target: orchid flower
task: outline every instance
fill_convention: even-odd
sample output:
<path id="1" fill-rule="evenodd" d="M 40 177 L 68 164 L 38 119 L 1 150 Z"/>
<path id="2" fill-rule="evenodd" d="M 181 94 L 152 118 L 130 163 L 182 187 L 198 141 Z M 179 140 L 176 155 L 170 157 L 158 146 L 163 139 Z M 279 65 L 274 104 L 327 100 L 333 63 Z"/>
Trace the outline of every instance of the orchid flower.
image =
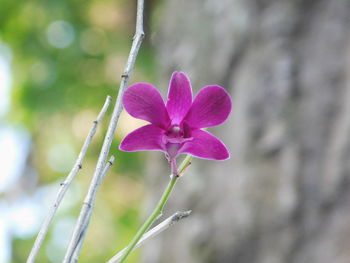
<path id="1" fill-rule="evenodd" d="M 193 100 L 192 97 L 192 88 L 189 78 L 182 72 L 174 72 L 171 77 L 170 82 L 167 102 L 165 104 L 158 90 L 152 85 L 148 83 L 137 83 L 130 86 L 125 92 L 122 99 L 123 105 L 125 109 L 131 116 L 148 121 L 150 124 L 137 129 L 126 136 L 120 144 L 120 150 L 128 152 L 150 150 L 163 151 L 170 162 L 174 161 L 178 155 L 185 153 L 201 158 L 215 160 L 224 160 L 229 158 L 229 153 L 223 142 L 213 135 L 202 128 L 215 126 L 224 122 L 230 114 L 232 105 L 230 96 L 223 88 L 217 85 L 206 86 L 202 88 Z"/>
<path id="2" fill-rule="evenodd" d="M 165 104 L 160 93 L 153 85 L 146 83 L 136 83 L 127 88 L 123 95 L 122 100 L 123 105 L 126 110 L 131 116 L 148 121 L 150 124 L 144 126 L 132 132 L 125 137 L 120 145 L 120 150 L 130 152 L 135 151 L 154 150 L 164 152 L 171 165 L 172 172 L 170 181 L 156 207 L 138 231 L 129 244 L 120 260 L 121 263 L 125 261 L 140 239 L 153 223 L 162 213 L 162 211 L 174 187 L 177 180 L 184 172 L 190 163 L 192 156 L 206 159 L 219 160 L 224 160 L 229 158 L 229 153 L 223 142 L 210 133 L 203 129 L 221 124 L 227 119 L 231 111 L 232 104 L 229 94 L 221 87 L 217 85 L 206 86 L 202 88 L 193 100 L 192 97 L 192 88 L 189 78 L 182 72 L 174 72 L 171 77 L 169 87 L 167 102 Z M 184 160 L 178 170 L 176 164 L 176 157 L 183 153 L 190 154 Z"/>

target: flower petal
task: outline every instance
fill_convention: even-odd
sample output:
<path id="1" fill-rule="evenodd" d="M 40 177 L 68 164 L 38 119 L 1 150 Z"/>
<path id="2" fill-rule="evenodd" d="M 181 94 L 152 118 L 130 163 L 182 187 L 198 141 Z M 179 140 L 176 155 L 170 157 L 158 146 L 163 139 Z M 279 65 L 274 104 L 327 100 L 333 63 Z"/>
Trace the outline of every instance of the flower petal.
<path id="1" fill-rule="evenodd" d="M 190 108 L 192 103 L 192 89 L 190 81 L 188 77 L 182 72 L 174 72 L 171 77 L 169 86 L 168 97 L 166 105 L 170 119 L 172 120 L 172 124 L 180 124 Z"/>
<path id="2" fill-rule="evenodd" d="M 148 150 L 159 150 L 163 151 L 162 144 L 162 137 L 165 131 L 158 127 L 152 124 L 150 124 L 137 129 L 126 136 L 121 143 L 119 147 L 120 150 L 128 152 Z"/>
<path id="3" fill-rule="evenodd" d="M 218 125 L 224 122 L 227 118 L 231 112 L 232 104 L 230 96 L 225 89 L 221 87 L 216 85 L 208 86 L 201 89 L 195 98 L 191 107 L 191 108 L 185 118 L 190 127 L 195 128 L 204 128 Z"/>
<path id="4" fill-rule="evenodd" d="M 193 140 L 185 143 L 184 144 L 180 151 L 182 153 L 186 153 L 201 158 L 215 160 L 225 160 L 230 158 L 230 155 L 225 145 L 217 138 L 209 132 L 197 129 L 192 131 Z"/>
<path id="5" fill-rule="evenodd" d="M 126 110 L 131 116 L 148 121 L 157 126 L 165 128 L 169 123 L 169 117 L 163 100 L 159 92 L 155 87 L 150 84 L 146 83 L 137 83 L 130 86 L 124 93 L 122 99 L 123 105 Z"/>

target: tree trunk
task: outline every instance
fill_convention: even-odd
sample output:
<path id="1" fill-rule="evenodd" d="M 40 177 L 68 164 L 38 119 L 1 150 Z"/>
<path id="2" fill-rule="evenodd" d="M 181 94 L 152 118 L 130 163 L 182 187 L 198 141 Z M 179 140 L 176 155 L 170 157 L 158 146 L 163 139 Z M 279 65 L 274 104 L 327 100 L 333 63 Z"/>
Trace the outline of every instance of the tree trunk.
<path id="1" fill-rule="evenodd" d="M 264 263 L 350 263 L 350 142 L 350 0 L 344 0 L 259 0 L 166 0 L 162 11 L 161 27 L 156 43 L 164 75 L 169 77 L 172 71 L 180 70 L 189 74 L 195 91 L 207 84 L 220 84 L 231 93 L 233 101 L 233 111 L 229 120 L 223 125 L 211 130 L 230 147 L 231 157 L 230 161 L 218 162 L 195 159 L 188 173 L 179 182 L 166 210 L 167 214 L 179 210 L 192 209 L 194 214 L 147 244 L 143 253 L 143 262 L 162 262 L 201 263 L 205 262 Z M 165 186 L 167 177 L 153 177 L 154 198 L 159 197 L 159 189 Z M 165 79 L 162 86 L 167 87 Z"/>

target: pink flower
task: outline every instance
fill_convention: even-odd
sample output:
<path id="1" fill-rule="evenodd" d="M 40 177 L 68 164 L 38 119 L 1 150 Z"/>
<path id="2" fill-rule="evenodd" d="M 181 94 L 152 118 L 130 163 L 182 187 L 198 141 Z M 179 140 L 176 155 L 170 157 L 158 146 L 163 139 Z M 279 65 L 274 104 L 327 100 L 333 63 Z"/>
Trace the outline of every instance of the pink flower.
<path id="1" fill-rule="evenodd" d="M 192 98 L 192 90 L 190 81 L 184 73 L 180 72 L 174 72 L 171 77 L 166 106 L 158 90 L 150 84 L 146 83 L 137 83 L 129 87 L 124 94 L 122 100 L 125 109 L 133 117 L 145 120 L 151 123 L 134 131 L 127 135 L 120 144 L 120 150 L 130 152 L 148 150 L 164 151 L 169 161 L 173 161 L 177 156 L 183 153 L 189 154 L 200 158 L 216 160 L 224 160 L 229 158 L 229 153 L 224 143 L 210 133 L 201 129 L 218 125 L 224 122 L 230 114 L 232 105 L 230 95 L 221 87 L 216 85 L 206 86 L 201 89 L 193 101 Z"/>

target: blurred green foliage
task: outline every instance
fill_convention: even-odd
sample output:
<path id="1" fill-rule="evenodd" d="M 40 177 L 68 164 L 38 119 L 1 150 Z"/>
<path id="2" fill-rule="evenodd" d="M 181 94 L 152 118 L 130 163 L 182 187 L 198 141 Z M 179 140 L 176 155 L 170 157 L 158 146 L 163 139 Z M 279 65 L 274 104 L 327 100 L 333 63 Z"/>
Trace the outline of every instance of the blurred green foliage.
<path id="1" fill-rule="evenodd" d="M 71 149 L 73 157 L 76 157 L 92 122 L 102 106 L 107 95 L 116 97 L 120 77 L 129 51 L 134 30 L 134 23 L 136 1 L 124 0 L 52 0 L 48 1 L 36 0 L 0 0 L 0 42 L 9 46 L 12 52 L 12 72 L 13 84 L 11 94 L 11 110 L 8 116 L 10 122 L 24 124 L 32 136 L 32 150 L 29 163 L 37 172 L 39 179 L 37 187 L 49 184 L 57 185 L 67 174 L 67 169 L 59 169 L 59 162 L 69 155 L 64 149 Z M 139 213 L 145 191 L 142 182 L 142 167 L 145 155 L 141 153 L 121 153 L 117 146 L 123 134 L 117 134 L 110 153 L 117 156 L 117 161 L 100 189 L 95 210 L 86 240 L 80 258 L 80 262 L 104 262 L 120 249 L 126 245 L 140 224 Z M 111 111 L 109 110 L 95 137 L 84 162 L 84 166 L 75 183 L 75 188 L 78 189 L 77 202 L 69 209 L 60 212 L 53 227 L 64 219 L 74 220 L 77 216 L 97 160 Z M 131 81 L 154 81 L 157 67 L 151 47 L 143 44 Z M 64 248 L 53 246 L 54 231 L 52 230 L 46 239 L 37 262 L 48 262 L 47 255 L 50 254 L 57 259 L 63 256 Z M 18 239 L 13 242 L 13 262 L 24 262 L 34 241 L 34 237 L 23 240 Z M 126 130 L 135 128 L 125 121 L 120 123 Z M 130 262 L 136 262 L 137 252 L 130 258 Z M 65 233 L 68 242 L 71 229 Z M 69 157 L 63 166 L 72 161 Z"/>

